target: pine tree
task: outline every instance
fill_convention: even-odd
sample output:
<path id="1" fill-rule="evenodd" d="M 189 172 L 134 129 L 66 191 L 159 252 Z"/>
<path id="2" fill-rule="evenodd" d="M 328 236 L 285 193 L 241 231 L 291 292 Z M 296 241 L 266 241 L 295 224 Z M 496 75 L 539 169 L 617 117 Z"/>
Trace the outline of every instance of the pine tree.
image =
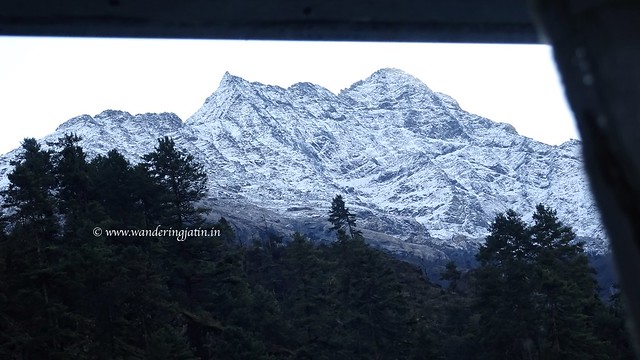
<path id="1" fill-rule="evenodd" d="M 125 244 L 110 242 L 91 233 L 92 228 L 109 220 L 109 214 L 101 209 L 108 204 L 111 215 L 115 217 L 118 204 L 109 201 L 108 195 L 96 192 L 95 181 L 105 176 L 113 181 L 118 169 L 105 167 L 96 172 L 97 164 L 88 164 L 77 135 L 66 135 L 54 144 L 56 152 L 43 151 L 34 140 L 25 140 L 23 153 L 14 164 L 16 168 L 9 177 L 12 182 L 4 196 L 8 215 L 6 219 L 12 233 L 6 238 L 0 238 L 1 249 L 11 249 L 11 263 L 3 262 L 2 285 L 0 289 L 0 330 L 0 358 L 49 359 L 166 358 L 191 358 L 191 351 L 181 331 L 184 322 L 176 312 L 166 285 L 161 249 L 150 239 L 138 238 Z M 59 232 L 59 223 L 63 223 L 63 231 Z"/>
<path id="2" fill-rule="evenodd" d="M 177 149 L 174 140 L 168 137 L 159 138 L 155 151 L 145 155 L 143 159 L 149 174 L 165 193 L 162 203 L 165 208 L 167 216 L 167 225 L 181 228 L 185 225 L 194 225 L 200 221 L 200 215 L 207 210 L 196 206 L 197 202 L 203 199 L 206 193 L 206 182 L 207 178 L 202 165 L 197 163 L 192 155 Z"/>
<path id="3" fill-rule="evenodd" d="M 34 138 L 26 138 L 22 144 L 22 152 L 17 159 L 11 162 L 15 169 L 8 175 L 9 187 L 3 194 L 4 202 L 3 207 L 11 209 L 8 221 L 17 225 L 28 223 L 39 232 L 43 234 L 52 235 L 56 232 L 55 206 L 52 193 L 54 184 L 53 167 L 51 160 L 51 152 L 43 150 Z"/>
<path id="4" fill-rule="evenodd" d="M 0 288 L 0 298 L 4 299 L 2 318 L 6 328 L 0 336 L 0 354 L 7 358 L 12 358 L 12 354 L 20 354 L 25 358 L 58 358 L 71 357 L 82 358 L 81 354 L 77 353 L 78 344 L 82 342 L 88 323 L 87 319 L 69 311 L 65 303 L 68 281 L 62 268 L 60 258 L 65 255 L 60 245 L 58 222 L 55 209 L 54 188 L 54 175 L 50 152 L 41 149 L 40 145 L 33 139 L 25 139 L 22 145 L 23 151 L 13 163 L 14 169 L 8 176 L 10 182 L 8 190 L 3 194 L 10 234 L 3 241 L 3 251 L 7 251 L 3 271 L 3 284 Z"/>
<path id="5" fill-rule="evenodd" d="M 481 266 L 475 271 L 475 283 L 478 299 L 476 307 L 480 314 L 479 330 L 480 340 L 484 348 L 483 355 L 486 359 L 502 358 L 517 359 L 538 358 L 536 341 L 538 318 L 532 298 L 535 281 L 532 276 L 533 272 L 532 247 L 527 225 L 516 212 L 510 210 L 503 214 L 498 214 L 490 226 L 490 234 L 476 256 Z"/>
<path id="6" fill-rule="evenodd" d="M 572 229 L 562 224 L 558 219 L 555 211 L 540 204 L 533 215 L 533 224 L 530 229 L 533 243 L 536 247 L 536 293 L 536 306 L 540 315 L 542 332 L 540 346 L 541 357 L 548 359 L 581 358 L 594 358 L 604 355 L 604 345 L 595 337 L 594 317 L 597 310 L 601 305 L 594 273 L 584 252 L 582 243 L 574 243 L 575 235 Z"/>
<path id="7" fill-rule="evenodd" d="M 79 144 L 81 138 L 74 134 L 66 134 L 51 145 L 58 149 L 53 155 L 54 173 L 56 182 L 57 200 L 58 209 L 63 218 L 63 235 L 66 241 L 80 242 L 91 234 L 91 230 L 104 218 L 104 212 L 96 199 L 96 188 L 92 182 L 91 173 L 86 154 Z"/>
<path id="8" fill-rule="evenodd" d="M 329 219 L 333 230 L 337 231 L 339 241 L 332 246 L 340 270 L 336 275 L 337 297 L 339 306 L 337 310 L 338 324 L 335 328 L 336 332 L 344 332 L 351 335 L 344 338 L 342 355 L 349 358 L 376 358 L 401 355 L 402 342 L 408 337 L 410 330 L 408 325 L 411 314 L 402 295 L 401 286 L 393 270 L 386 264 L 383 256 L 378 252 L 370 248 L 365 242 L 360 231 L 356 230 L 356 217 L 346 207 L 342 196 L 338 195 L 333 199 Z"/>
<path id="9" fill-rule="evenodd" d="M 3 345 L 0 352 L 6 355 L 16 351 L 34 355 L 42 353 L 48 345 L 45 335 L 51 328 L 53 300 L 50 296 L 53 272 L 50 265 L 50 257 L 58 229 L 53 196 L 53 179 L 50 152 L 42 150 L 36 139 L 28 138 L 22 142 L 22 150 L 17 159 L 11 162 L 15 169 L 7 176 L 10 182 L 8 189 L 2 194 L 7 215 L 4 219 L 10 227 L 10 233 L 3 237 L 3 285 L 0 290 L 4 305 L 1 310 L 4 325 L 1 337 Z M 26 322 L 20 318 L 30 312 L 35 321 Z M 41 322 L 40 331 L 36 330 L 38 322 Z"/>
<path id="10" fill-rule="evenodd" d="M 337 232 L 338 241 L 353 240 L 362 238 L 362 233 L 356 229 L 356 224 L 355 215 L 351 213 L 345 205 L 345 203 L 341 195 L 336 195 L 332 201 L 331 208 L 329 212 L 329 221 L 332 225 L 331 229 Z"/>
<path id="11" fill-rule="evenodd" d="M 475 282 L 478 298 L 476 306 L 481 315 L 479 331 L 486 358 L 539 359 L 607 359 L 610 346 L 607 339 L 599 338 L 594 325 L 602 308 L 598 295 L 594 272 L 590 267 L 581 243 L 575 243 L 575 233 L 559 221 L 555 211 L 539 204 L 533 216 L 533 223 L 530 227 L 524 223 L 519 215 L 512 211 L 498 215 L 490 228 L 491 232 L 476 256 L 481 265 L 475 272 Z"/>

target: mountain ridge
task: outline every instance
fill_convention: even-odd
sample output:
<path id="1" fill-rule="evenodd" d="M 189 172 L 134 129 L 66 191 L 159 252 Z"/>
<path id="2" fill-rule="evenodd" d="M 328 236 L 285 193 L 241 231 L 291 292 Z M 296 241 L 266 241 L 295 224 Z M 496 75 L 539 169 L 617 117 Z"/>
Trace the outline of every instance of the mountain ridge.
<path id="1" fill-rule="evenodd" d="M 338 193 L 344 194 L 350 207 L 358 214 L 361 226 L 370 232 L 375 241 L 392 252 L 414 247 L 439 249 L 443 247 L 472 248 L 481 243 L 489 223 L 497 213 L 512 207 L 526 217 L 538 202 L 557 208 L 560 217 L 587 241 L 587 250 L 597 253 L 608 253 L 606 238 L 582 168 L 579 141 L 568 141 L 555 147 L 519 135 L 511 125 L 492 121 L 464 111 L 451 96 L 432 91 L 426 84 L 401 70 L 388 68 L 379 70 L 336 94 L 318 85 L 301 82 L 285 88 L 248 81 L 227 72 L 220 81 L 220 85 L 194 114 L 184 121 L 172 113 L 132 115 L 123 111 L 107 110 L 93 117 L 84 115 L 70 119 L 44 140 L 52 140 L 66 132 L 75 132 L 83 138 L 81 143 L 91 156 L 116 148 L 132 161 L 138 162 L 142 154 L 152 151 L 158 136 L 171 136 L 205 166 L 209 175 L 210 203 L 216 205 L 219 213 L 224 214 L 223 206 L 252 208 L 247 220 L 261 222 L 260 211 L 285 218 L 282 231 L 290 230 L 285 223 L 304 222 L 308 219 L 324 220 L 331 197 Z M 0 158 L 0 186 L 5 186 L 10 152 Z M 381 234 L 387 234 L 396 240 L 389 240 Z"/>

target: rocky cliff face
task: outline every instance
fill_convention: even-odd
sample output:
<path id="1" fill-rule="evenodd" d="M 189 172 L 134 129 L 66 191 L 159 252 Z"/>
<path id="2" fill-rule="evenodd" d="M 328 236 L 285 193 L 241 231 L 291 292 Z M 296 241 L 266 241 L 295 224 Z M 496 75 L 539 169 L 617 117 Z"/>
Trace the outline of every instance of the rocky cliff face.
<path id="1" fill-rule="evenodd" d="M 478 245 L 487 232 L 487 226 L 497 213 L 511 208 L 528 216 L 539 202 L 557 209 L 559 217 L 587 241 L 587 249 L 595 254 L 608 252 L 605 235 L 583 171 L 579 141 L 570 141 L 558 146 L 550 146 L 519 135 L 511 125 L 491 121 L 465 111 L 451 97 L 433 91 L 417 79 L 397 69 L 382 69 L 337 94 L 311 83 L 298 83 L 288 88 L 252 83 L 227 73 L 216 90 L 196 113 L 183 123 L 175 114 L 143 114 L 134 116 L 125 112 L 109 110 L 93 117 L 85 115 L 69 120 L 43 140 L 52 140 L 65 133 L 74 132 L 83 137 L 82 145 L 92 154 L 103 154 L 114 147 L 136 163 L 144 153 L 152 151 L 158 137 L 168 135 L 205 165 L 209 176 L 210 202 L 217 213 L 286 231 L 303 230 L 323 235 L 329 203 L 335 194 L 343 194 L 350 209 L 358 215 L 360 226 L 378 246 L 409 256 L 422 258 L 439 257 L 443 248 L 470 249 Z M 5 187 L 9 159 L 15 156 L 12 152 L 0 158 L 0 177 Z"/>

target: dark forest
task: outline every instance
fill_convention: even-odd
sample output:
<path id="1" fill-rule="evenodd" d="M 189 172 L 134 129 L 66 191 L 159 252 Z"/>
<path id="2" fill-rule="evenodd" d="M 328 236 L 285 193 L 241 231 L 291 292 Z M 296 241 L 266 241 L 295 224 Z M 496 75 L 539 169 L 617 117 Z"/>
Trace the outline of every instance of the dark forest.
<path id="1" fill-rule="evenodd" d="M 478 266 L 461 272 L 453 261 L 440 276 L 447 286 L 436 285 L 419 269 L 367 244 L 357 225 L 357 214 L 351 212 L 342 196 L 327 200 L 327 221 L 331 228 L 331 242 L 322 242 L 302 234 L 270 234 L 247 243 L 239 241 L 230 222 L 222 218 L 211 221 L 201 200 L 207 195 L 204 168 L 167 137 L 159 139 L 154 152 L 144 155 L 136 165 L 128 162 L 117 150 L 89 159 L 72 133 L 47 146 L 26 138 L 9 174 L 9 187 L 2 194 L 2 219 L 0 235 L 0 359 L 473 359 L 632 359 L 619 292 L 603 301 L 583 247 L 550 207 L 537 205 L 530 224 L 512 210 L 496 216 L 489 228 L 490 234 L 475 256 Z M 216 236 L 192 236 L 179 241 L 173 236 L 128 236 L 94 232 L 96 228 L 129 230 L 154 229 L 159 226 L 176 229 L 216 229 Z"/>

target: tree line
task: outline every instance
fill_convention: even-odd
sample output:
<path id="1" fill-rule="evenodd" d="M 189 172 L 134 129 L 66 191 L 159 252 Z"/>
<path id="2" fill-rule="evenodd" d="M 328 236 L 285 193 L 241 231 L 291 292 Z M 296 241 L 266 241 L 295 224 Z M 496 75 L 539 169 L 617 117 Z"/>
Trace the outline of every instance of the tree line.
<path id="1" fill-rule="evenodd" d="M 420 270 L 368 245 L 340 194 L 333 199 L 327 217 L 335 240 L 328 244 L 314 241 L 297 232 L 287 237 L 273 233 L 241 247 L 232 225 L 226 219 L 207 220 L 201 201 L 206 196 L 206 174 L 202 166 L 167 137 L 159 139 L 154 151 L 143 156 L 138 164 L 131 164 L 117 150 L 89 159 L 79 143 L 80 139 L 71 133 L 44 148 L 34 139 L 25 139 L 8 177 L 9 187 L 3 194 L 0 239 L 0 359 L 518 359 L 632 359 L 623 322 L 624 315 L 617 296 L 605 304 L 597 297 L 597 287 L 583 249 L 570 228 L 563 225 L 553 210 L 539 204 L 530 226 L 513 210 L 497 216 L 491 225 L 490 234 L 477 254 L 478 268 L 462 272 L 451 262 L 441 276 L 450 283 L 447 289 L 430 282 Z M 178 228 L 206 227 L 221 230 L 217 237 L 191 237 L 183 241 L 161 237 L 94 236 L 91 229 L 150 229 L 160 225 Z"/>

